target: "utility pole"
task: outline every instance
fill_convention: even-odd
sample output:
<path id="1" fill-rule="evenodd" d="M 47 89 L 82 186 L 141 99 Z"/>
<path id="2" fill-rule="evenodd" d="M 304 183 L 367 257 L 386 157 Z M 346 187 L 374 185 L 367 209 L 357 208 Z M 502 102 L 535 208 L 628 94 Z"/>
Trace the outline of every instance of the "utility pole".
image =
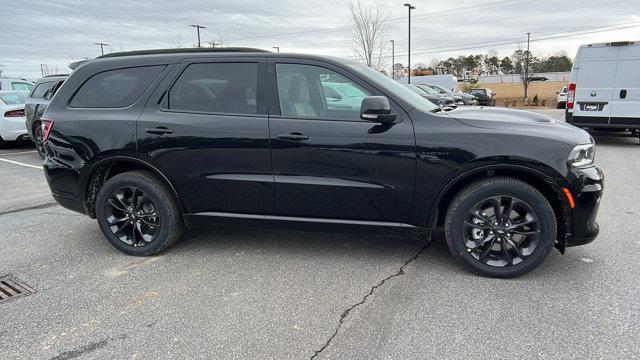
<path id="1" fill-rule="evenodd" d="M 208 43 L 210 44 L 212 48 L 216 48 L 217 45 L 221 45 L 220 43 L 216 43 L 216 41 L 214 40 Z"/>
<path id="2" fill-rule="evenodd" d="M 206 27 L 198 24 L 193 24 L 189 26 L 196 28 L 197 32 L 198 45 L 197 46 L 199 49 L 201 46 L 200 33 L 200 29 L 206 29 Z"/>
<path id="3" fill-rule="evenodd" d="M 410 59 L 411 49 L 411 10 L 415 9 L 415 6 L 413 6 L 409 3 L 405 3 L 404 6 L 408 7 L 408 63 L 407 67 L 408 71 L 408 82 L 410 85 L 411 77 L 411 63 Z"/>
<path id="4" fill-rule="evenodd" d="M 391 75 L 392 73 L 392 79 L 396 80 L 395 79 L 395 42 L 394 40 L 390 40 L 390 41 L 392 45 L 392 70 Z"/>
<path id="5" fill-rule="evenodd" d="M 524 97 L 525 105 L 528 100 L 528 96 L 529 74 L 529 70 L 530 48 L 530 32 L 527 32 L 527 50 L 525 60 L 525 70 L 524 91 Z"/>
<path id="6" fill-rule="evenodd" d="M 101 49 L 101 55 L 104 55 L 104 46 L 108 46 L 110 45 L 105 43 L 99 42 L 93 44 L 95 45 L 99 45 Z"/>
<path id="7" fill-rule="evenodd" d="M 277 51 L 279 54 L 280 50 L 280 47 L 279 46 L 275 46 L 271 48 L 278 50 Z"/>

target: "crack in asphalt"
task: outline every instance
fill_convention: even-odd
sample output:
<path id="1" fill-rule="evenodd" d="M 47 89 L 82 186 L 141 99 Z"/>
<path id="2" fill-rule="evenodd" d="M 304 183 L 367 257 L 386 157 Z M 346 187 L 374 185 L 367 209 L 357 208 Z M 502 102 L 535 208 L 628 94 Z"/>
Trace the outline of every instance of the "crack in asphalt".
<path id="1" fill-rule="evenodd" d="M 368 299 L 368 298 L 374 294 L 375 290 L 384 285 L 390 279 L 401 276 L 405 274 L 404 269 L 412 262 L 418 258 L 433 241 L 428 241 L 414 256 L 409 259 L 399 268 L 397 272 L 392 274 L 381 280 L 378 284 L 374 285 L 366 295 L 362 299 L 362 300 L 354 304 L 345 310 L 341 315 L 339 319 L 338 324 L 334 332 L 319 350 L 316 350 L 311 359 L 315 359 L 317 357 L 329 346 L 332 341 L 338 334 L 349 313 L 356 308 L 364 304 Z"/>
<path id="2" fill-rule="evenodd" d="M 55 201 L 51 203 L 47 203 L 34 206 L 27 207 L 18 209 L 1 212 L 0 211 L 0 216 L 11 214 L 24 211 L 42 209 L 52 207 L 58 205 Z"/>
<path id="3" fill-rule="evenodd" d="M 123 334 L 117 337 L 111 337 L 104 339 L 100 341 L 90 343 L 78 349 L 64 352 L 50 359 L 52 360 L 67 360 L 76 358 L 80 356 L 98 349 L 103 347 L 113 340 L 124 340 L 127 336 Z"/>

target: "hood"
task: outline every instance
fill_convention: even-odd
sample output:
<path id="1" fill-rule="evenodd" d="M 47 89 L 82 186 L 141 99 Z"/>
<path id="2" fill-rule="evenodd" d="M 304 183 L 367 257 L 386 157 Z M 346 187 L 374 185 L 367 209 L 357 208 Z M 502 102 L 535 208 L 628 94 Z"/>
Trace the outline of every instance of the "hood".
<path id="1" fill-rule="evenodd" d="M 583 144 L 592 142 L 591 136 L 585 131 L 561 121 L 556 120 L 546 115 L 527 111 L 497 108 L 477 107 L 467 107 L 449 111 L 447 114 L 455 118 L 459 121 L 470 126 L 489 129 L 506 130 L 523 133 L 524 132 L 541 134 L 551 138 L 557 138 L 565 140 L 572 143 Z"/>

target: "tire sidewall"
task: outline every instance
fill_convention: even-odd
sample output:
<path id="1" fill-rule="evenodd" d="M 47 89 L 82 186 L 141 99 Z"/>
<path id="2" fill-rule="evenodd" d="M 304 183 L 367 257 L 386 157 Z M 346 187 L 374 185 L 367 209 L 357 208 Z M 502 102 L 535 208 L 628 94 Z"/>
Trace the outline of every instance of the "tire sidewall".
<path id="1" fill-rule="evenodd" d="M 554 212 L 545 197 L 533 188 L 529 189 L 513 184 L 494 184 L 487 186 L 483 186 L 464 197 L 448 214 L 446 228 L 446 237 L 449 248 L 456 258 L 477 273 L 494 277 L 515 277 L 526 273 L 538 267 L 544 260 L 555 242 L 557 232 Z M 522 262 L 516 265 L 504 268 L 498 268 L 487 265 L 481 263 L 468 253 L 464 240 L 462 227 L 465 216 L 474 205 L 487 198 L 500 195 L 517 197 L 527 203 L 535 212 L 540 222 L 541 237 L 534 253 Z"/>
<path id="2" fill-rule="evenodd" d="M 133 255 L 146 255 L 156 253 L 162 249 L 166 239 L 169 235 L 171 218 L 168 210 L 157 189 L 148 182 L 138 176 L 130 174 L 121 174 L 107 181 L 99 191 L 96 201 L 96 217 L 101 230 L 109 242 L 114 246 L 123 252 Z M 115 236 L 107 223 L 106 216 L 106 206 L 107 200 L 111 193 L 121 187 L 127 186 L 135 186 L 142 190 L 145 194 L 151 198 L 160 216 L 160 230 L 153 241 L 142 247 L 135 247 L 124 243 Z"/>

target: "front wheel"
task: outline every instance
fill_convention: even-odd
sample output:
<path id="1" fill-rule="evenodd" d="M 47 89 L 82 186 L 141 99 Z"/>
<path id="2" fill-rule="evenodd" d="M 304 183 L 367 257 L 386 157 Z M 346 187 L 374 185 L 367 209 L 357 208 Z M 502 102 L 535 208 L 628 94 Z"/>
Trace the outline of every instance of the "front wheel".
<path id="1" fill-rule="evenodd" d="M 542 263 L 555 243 L 557 228 L 555 214 L 547 199 L 531 185 L 516 179 L 504 177 L 497 177 L 482 180 L 469 185 L 458 193 L 451 203 L 445 219 L 445 232 L 448 246 L 456 259 L 472 271 L 485 276 L 505 278 L 516 277 L 532 271 Z"/>
<path id="2" fill-rule="evenodd" d="M 96 215 L 98 223 L 104 235 L 114 247 L 128 254 L 142 256 L 156 254 L 169 247 L 180 238 L 184 226 L 177 202 L 169 188 L 161 181 L 151 173 L 146 171 L 133 171 L 116 175 L 105 183 L 99 191 L 96 201 Z"/>

